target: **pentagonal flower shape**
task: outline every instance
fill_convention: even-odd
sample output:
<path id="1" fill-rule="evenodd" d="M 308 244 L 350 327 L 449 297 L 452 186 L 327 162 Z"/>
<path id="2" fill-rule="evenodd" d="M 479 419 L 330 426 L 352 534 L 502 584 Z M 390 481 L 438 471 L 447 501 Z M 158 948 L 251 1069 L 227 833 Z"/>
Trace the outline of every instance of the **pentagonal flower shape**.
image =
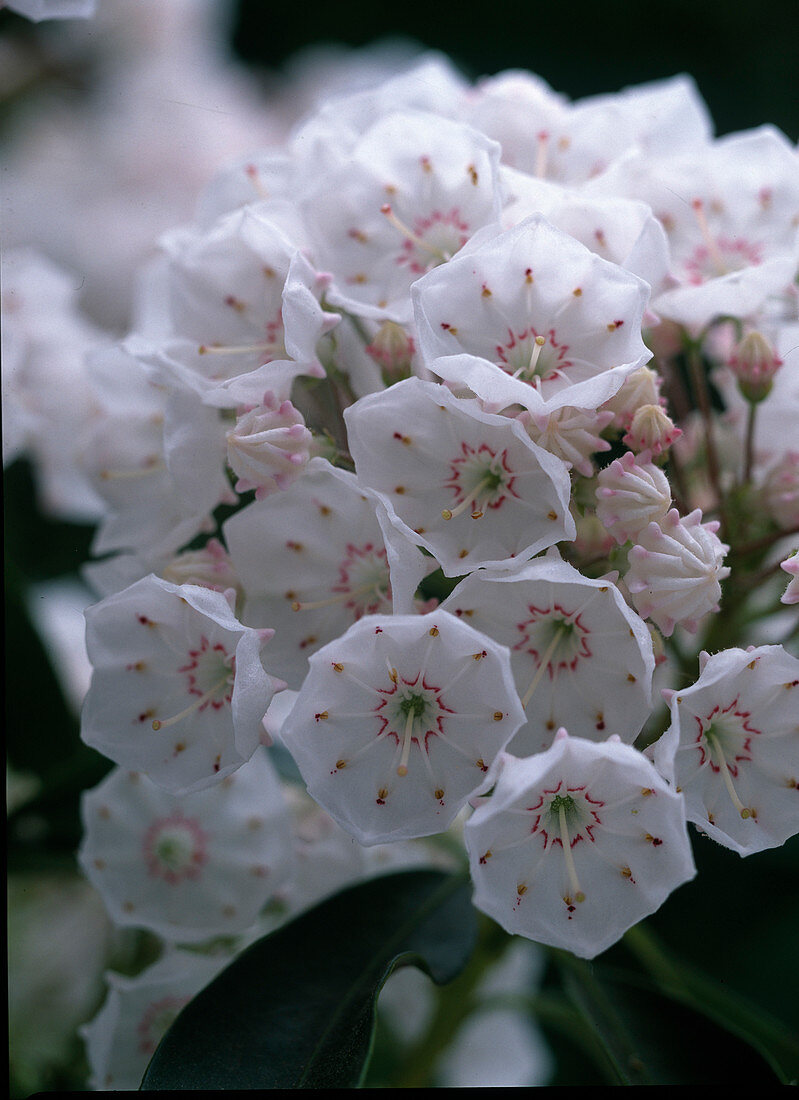
<path id="1" fill-rule="evenodd" d="M 581 957 L 592 958 L 618 940 L 629 927 L 658 908 L 673 890 L 695 875 L 682 800 L 641 753 L 613 738 L 598 744 L 570 737 L 561 729 L 549 751 L 522 760 L 505 754 L 496 789 L 466 824 L 464 832 L 475 889 L 474 903 L 511 933 L 568 950 Z"/>
<path id="2" fill-rule="evenodd" d="M 91 1084 L 94 1089 L 137 1090 L 149 1062 L 159 1042 L 180 1011 L 230 960 L 230 955 L 205 955 L 171 947 L 154 965 L 134 977 L 126 977 L 112 972 L 108 974 L 108 995 L 102 1008 L 92 1021 L 81 1029 L 92 1074 Z"/>
<path id="3" fill-rule="evenodd" d="M 317 164 L 308 173 L 309 191 L 301 200 L 318 265 L 333 273 L 335 279 L 328 296 L 329 301 L 359 315 L 405 323 L 410 319 L 409 289 L 414 280 L 434 266 L 446 263 L 478 229 L 499 219 L 500 195 L 497 178 L 500 147 L 472 128 L 426 112 L 404 111 L 385 115 L 368 128 L 351 149 L 343 148 L 331 169 L 319 173 Z"/>
<path id="4" fill-rule="evenodd" d="M 667 693 L 672 719 L 670 727 L 655 745 L 655 763 L 684 793 L 688 818 L 719 843 L 744 855 L 782 844 L 799 829 L 799 661 L 777 644 L 745 649 L 734 648 L 700 658 L 701 676 L 690 688 Z"/>
<path id="5" fill-rule="evenodd" d="M 270 653 L 270 668 L 294 689 L 299 687 L 307 671 L 308 656 L 340 634 L 361 616 L 391 610 L 397 571 L 390 577 L 391 551 L 385 541 L 374 502 L 370 500 L 354 475 L 320 458 L 311 459 L 302 477 L 283 492 L 247 506 L 225 523 L 224 532 L 231 556 L 245 591 L 244 621 L 256 625 L 267 623 L 277 632 Z M 421 579 L 422 574 L 408 582 L 412 594 Z"/>
<path id="6" fill-rule="evenodd" d="M 281 737 L 295 758 L 312 797 L 364 845 L 444 832 L 470 797 L 491 780 L 491 764 L 524 719 L 513 684 L 507 650 L 446 612 L 437 611 L 426 615 L 366 616 L 356 623 L 341 637 L 310 657 L 310 670 L 297 701 L 282 728 Z"/>
<path id="7" fill-rule="evenodd" d="M 276 773 L 263 746 L 246 764 L 211 788 L 180 796 L 162 790 L 138 772 L 117 768 L 97 787 L 84 795 L 82 806 L 84 836 L 79 853 L 80 866 L 102 896 L 116 924 L 147 928 L 168 940 L 187 943 L 246 930 L 287 875 L 292 851 L 290 822 Z"/>
<path id="8" fill-rule="evenodd" d="M 345 413 L 350 447 L 361 482 L 379 493 L 400 522 L 404 535 L 433 554 L 447 576 L 458 576 L 477 568 L 511 568 L 561 539 L 575 538 L 574 522 L 569 511 L 570 482 L 566 464 L 533 443 L 516 420 L 484 412 L 478 402 L 455 398 L 444 386 L 411 378 L 376 394 L 362 398 Z"/>
<path id="9" fill-rule="evenodd" d="M 478 395 L 502 407 L 519 403 L 537 412 L 545 400 L 553 406 L 596 407 L 620 389 L 625 377 L 651 357 L 641 339 L 641 324 L 650 289 L 641 279 L 590 252 L 585 246 L 536 215 L 491 238 L 484 233 L 443 269 L 431 271 L 414 285 L 412 295 L 421 351 L 434 370 L 451 380 L 432 360 L 466 354 L 486 360 L 484 383 L 468 382 Z"/>
<path id="10" fill-rule="evenodd" d="M 634 741 L 651 711 L 651 688 L 655 662 L 651 637 L 645 624 L 627 605 L 611 579 L 588 579 L 554 553 L 532 562 L 513 574 L 490 575 L 482 570 L 462 580 L 441 606 L 510 649 L 515 683 L 525 707 L 526 721 L 510 744 L 512 753 L 522 756 L 548 749 L 558 728 L 565 726 L 576 736 L 603 741 L 613 733 L 626 742 Z"/>
<path id="11" fill-rule="evenodd" d="M 189 584 L 175 585 L 151 574 L 86 610 L 87 648 L 94 670 L 82 717 L 82 739 L 121 765 L 143 771 L 161 787 L 180 793 L 197 790 L 223 778 L 250 758 L 261 740 L 261 719 L 275 691 L 286 685 L 267 674 L 261 663 L 260 649 L 272 632 L 244 627 L 235 617 L 224 593 Z"/>

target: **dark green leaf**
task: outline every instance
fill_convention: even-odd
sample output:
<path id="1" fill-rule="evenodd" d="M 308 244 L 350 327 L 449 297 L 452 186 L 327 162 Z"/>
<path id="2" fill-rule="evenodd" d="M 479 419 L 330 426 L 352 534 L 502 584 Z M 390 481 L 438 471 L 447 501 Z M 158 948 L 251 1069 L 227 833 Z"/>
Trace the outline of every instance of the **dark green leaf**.
<path id="1" fill-rule="evenodd" d="M 250 947 L 183 1010 L 157 1049 L 142 1083 L 143 1090 L 238 1089 L 357 1087 L 362 1080 L 371 1047 L 377 994 L 388 976 L 398 966 L 414 963 L 440 985 L 454 979 L 469 959 L 476 938 L 476 922 L 466 879 L 433 870 L 411 870 L 379 877 L 342 892 Z"/>

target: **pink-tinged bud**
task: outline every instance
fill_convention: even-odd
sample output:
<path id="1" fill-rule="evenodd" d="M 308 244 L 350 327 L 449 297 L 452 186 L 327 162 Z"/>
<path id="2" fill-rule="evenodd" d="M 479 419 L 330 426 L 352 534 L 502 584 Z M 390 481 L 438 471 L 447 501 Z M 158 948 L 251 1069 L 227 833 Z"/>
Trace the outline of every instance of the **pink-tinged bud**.
<path id="1" fill-rule="evenodd" d="M 287 399 L 280 404 L 271 392 L 266 394 L 262 405 L 245 411 L 238 419 L 236 427 L 227 434 L 228 459 L 229 465 L 239 477 L 236 488 L 239 492 L 254 489 L 259 499 L 273 492 L 285 490 L 302 472 L 310 457 L 311 432 L 305 427 L 303 417 Z"/>
<path id="2" fill-rule="evenodd" d="M 635 413 L 643 406 L 651 404 L 655 405 L 660 403 L 660 378 L 656 371 L 647 366 L 642 366 L 632 373 L 626 380 L 616 395 L 615 395 L 601 407 L 612 412 L 614 417 L 614 426 L 629 430 Z"/>
<path id="3" fill-rule="evenodd" d="M 783 362 L 769 342 L 759 331 L 752 331 L 747 334 L 737 346 L 728 361 L 728 365 L 737 380 L 739 390 L 746 400 L 754 404 L 763 400 L 771 392 L 774 376 Z"/>
<path id="4" fill-rule="evenodd" d="M 682 433 L 660 405 L 648 404 L 638 408 L 634 414 L 630 428 L 623 438 L 623 442 L 635 452 L 647 450 L 656 456 L 667 450 Z"/>
<path id="5" fill-rule="evenodd" d="M 383 369 L 385 381 L 390 383 L 409 376 L 415 348 L 414 340 L 402 326 L 392 321 L 386 321 L 381 326 L 370 344 L 366 347 L 366 351 Z"/>

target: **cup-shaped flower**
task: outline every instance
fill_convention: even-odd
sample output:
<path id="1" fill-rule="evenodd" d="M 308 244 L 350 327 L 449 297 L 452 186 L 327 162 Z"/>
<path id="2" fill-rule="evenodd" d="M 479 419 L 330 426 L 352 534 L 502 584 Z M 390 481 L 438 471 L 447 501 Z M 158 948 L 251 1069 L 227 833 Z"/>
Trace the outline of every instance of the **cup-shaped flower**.
<path id="1" fill-rule="evenodd" d="M 206 955 L 172 948 L 155 963 L 133 978 L 109 972 L 107 997 L 100 1012 L 81 1030 L 92 1075 L 91 1086 L 98 1090 L 137 1090 L 149 1062 L 159 1042 L 180 1011 L 230 960 L 229 954 Z"/>
<path id="2" fill-rule="evenodd" d="M 483 360 L 483 376 L 468 383 L 479 397 L 496 402 L 499 408 L 518 403 L 536 412 L 547 406 L 597 407 L 618 391 L 626 377 L 651 357 L 641 338 L 642 318 L 650 292 L 646 282 L 601 257 L 539 216 L 533 216 L 504 232 L 489 237 L 487 229 L 445 267 L 430 272 L 414 284 L 412 296 L 421 352 L 433 369 L 449 381 L 455 381 L 446 359 L 466 354 Z"/>
<path id="3" fill-rule="evenodd" d="M 467 822 L 464 830 L 474 885 L 474 903 L 509 932 L 573 952 L 590 959 L 617 941 L 635 923 L 657 909 L 672 891 L 695 875 L 682 800 L 641 753 L 613 738 L 598 744 L 569 736 L 562 728 L 549 751 L 520 760 L 505 753 L 495 790 Z"/>
<path id="4" fill-rule="evenodd" d="M 799 829 L 799 661 L 779 645 L 765 645 L 746 649 L 734 648 L 700 658 L 701 676 L 690 688 L 665 693 L 671 712 L 671 725 L 654 746 L 655 765 L 683 792 L 688 819 L 715 840 L 743 856 L 782 844 Z"/>
<path id="5" fill-rule="evenodd" d="M 638 734 L 651 711 L 651 688 L 655 662 L 650 632 L 626 602 L 610 578 L 587 578 L 552 552 L 514 573 L 492 575 L 483 570 L 472 574 L 461 582 L 440 606 L 509 648 L 515 681 L 525 709 L 526 721 L 509 746 L 514 755 L 522 756 L 548 749 L 558 728 L 564 726 L 580 737 L 602 742 L 612 733 L 631 743 Z"/>
<path id="6" fill-rule="evenodd" d="M 159 785 L 178 794 L 197 790 L 225 777 L 251 757 L 262 737 L 261 719 L 275 691 L 286 686 L 263 670 L 260 649 L 273 632 L 244 627 L 236 618 L 224 593 L 192 584 L 176 585 L 151 574 L 86 610 L 87 650 L 94 669 L 82 716 L 82 739 L 118 764 L 144 772 Z"/>
<path id="7" fill-rule="evenodd" d="M 277 633 L 270 651 L 270 669 L 296 690 L 307 673 L 309 655 L 338 636 L 361 616 L 397 609 L 397 600 L 409 604 L 425 570 L 422 552 L 392 531 L 385 534 L 379 511 L 355 476 L 318 457 L 310 461 L 303 476 L 285 491 L 248 505 L 225 523 L 224 534 L 245 593 L 243 621 L 257 625 L 267 622 Z M 406 572 L 402 565 L 416 556 Z"/>
<path id="8" fill-rule="evenodd" d="M 476 401 L 458 399 L 440 384 L 409 378 L 380 393 L 363 397 L 345 413 L 350 447 L 360 481 L 380 494 L 406 537 L 434 555 L 447 576 L 459 576 L 477 568 L 511 568 L 558 541 L 573 538 L 576 532 L 569 509 L 570 485 L 566 464 L 531 441 L 521 425 L 511 418 L 485 412 Z"/>
<path id="9" fill-rule="evenodd" d="M 180 797 L 162 790 L 140 773 L 118 767 L 101 784 L 84 795 L 81 811 L 85 831 L 78 858 L 82 869 L 103 898 L 113 920 L 120 925 L 147 928 L 169 941 L 188 943 L 247 930 L 289 872 L 292 848 L 290 821 L 276 772 L 263 747 L 239 770 L 211 788 Z"/>
<path id="10" fill-rule="evenodd" d="M 521 704 L 514 688 L 507 649 L 446 612 L 438 611 L 424 615 L 366 616 L 310 658 L 310 670 L 294 707 L 281 728 L 281 738 L 295 759 L 312 796 L 347 831 L 365 845 L 444 832 L 471 796 L 491 782 L 493 762 L 524 720 Z"/>

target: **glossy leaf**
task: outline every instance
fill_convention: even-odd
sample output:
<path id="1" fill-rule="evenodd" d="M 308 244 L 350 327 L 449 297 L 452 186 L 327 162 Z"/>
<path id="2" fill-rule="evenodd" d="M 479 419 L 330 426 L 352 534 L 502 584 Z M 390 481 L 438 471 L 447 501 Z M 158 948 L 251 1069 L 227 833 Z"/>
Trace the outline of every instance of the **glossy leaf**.
<path id="1" fill-rule="evenodd" d="M 345 890 L 248 948 L 183 1010 L 158 1047 L 143 1080 L 142 1089 L 156 1090 L 357 1087 L 362 1080 L 371 1047 L 377 994 L 394 968 L 412 963 L 425 970 L 438 985 L 454 979 L 466 963 L 475 945 L 476 922 L 466 879 L 434 870 L 412 870 L 382 876 Z"/>

